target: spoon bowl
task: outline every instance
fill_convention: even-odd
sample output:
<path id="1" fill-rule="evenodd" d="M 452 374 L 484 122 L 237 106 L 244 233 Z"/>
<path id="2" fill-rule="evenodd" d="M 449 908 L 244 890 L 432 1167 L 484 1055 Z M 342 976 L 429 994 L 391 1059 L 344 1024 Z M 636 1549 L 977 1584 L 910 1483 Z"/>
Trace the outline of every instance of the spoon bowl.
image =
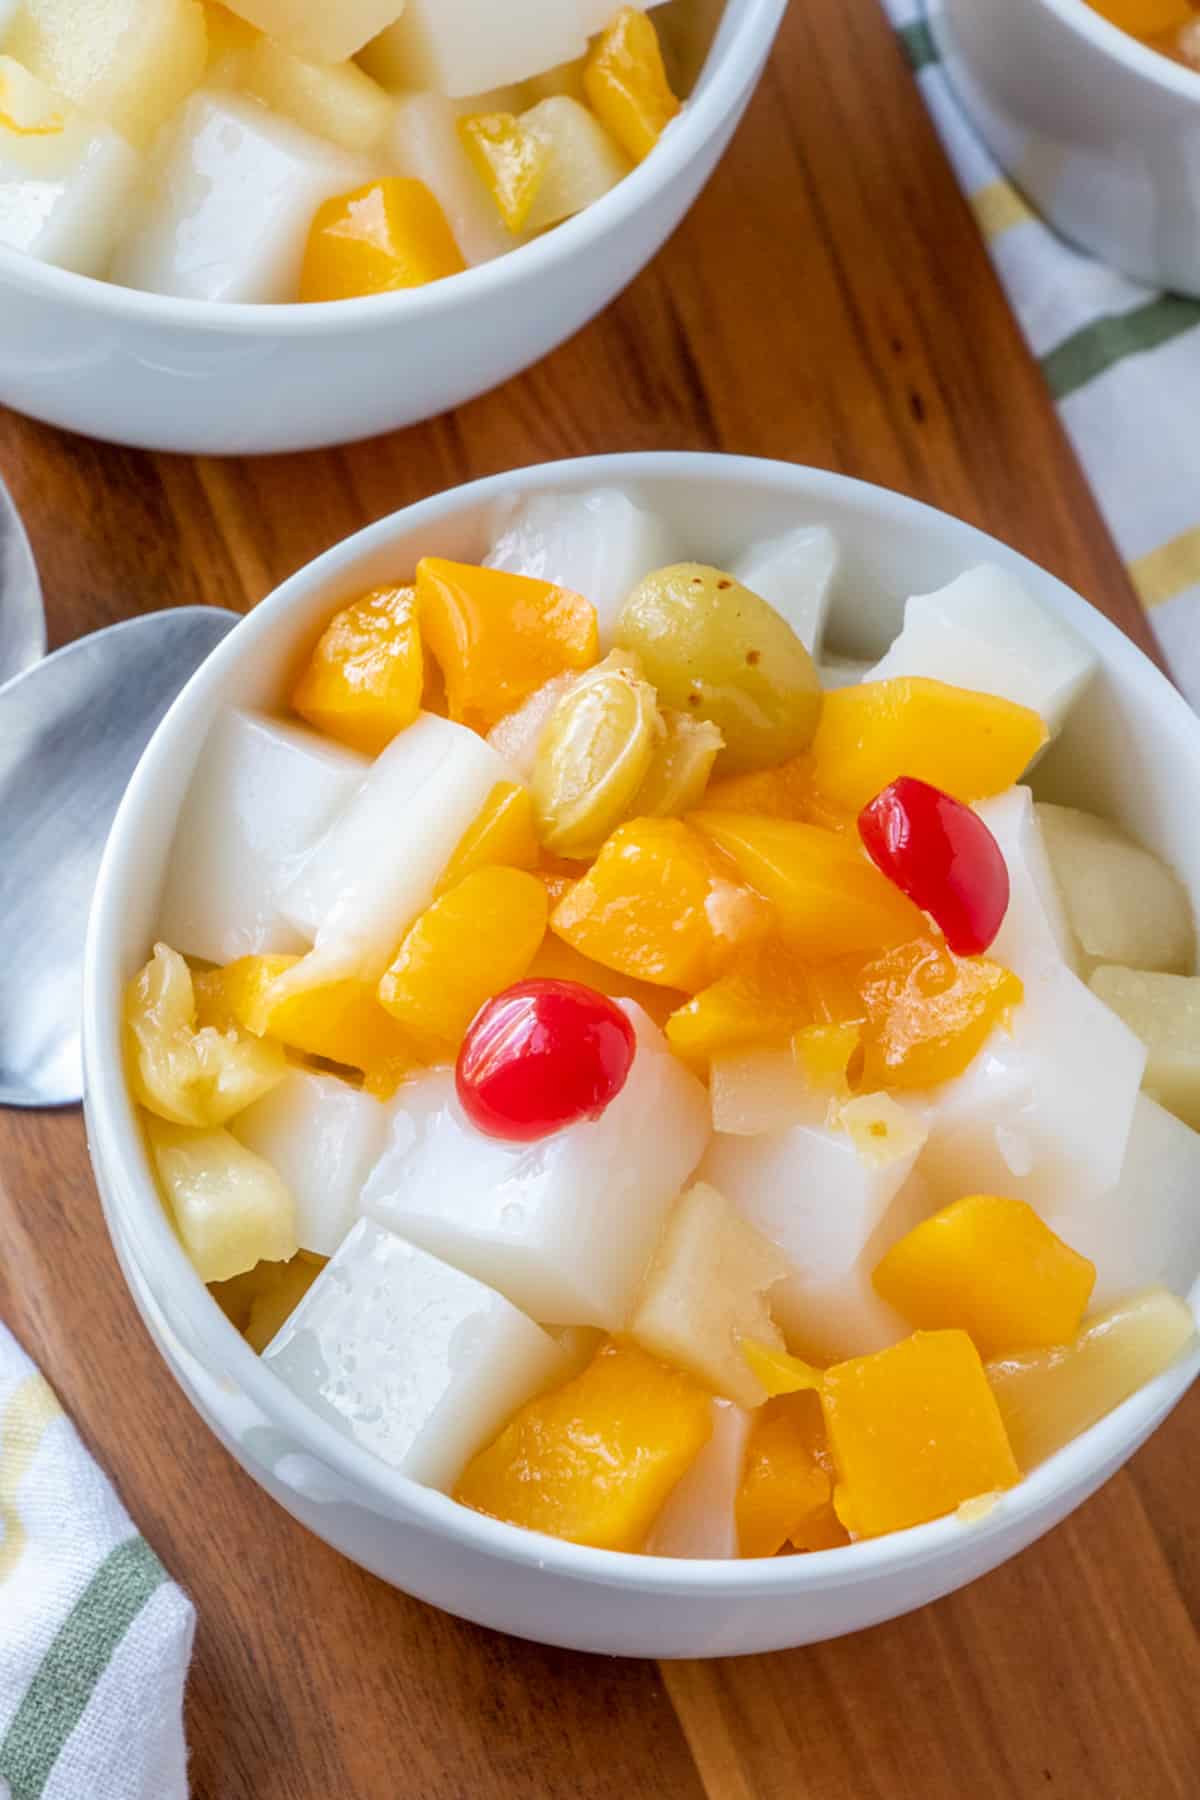
<path id="1" fill-rule="evenodd" d="M 4 684 L 37 662 L 46 652 L 46 629 L 40 582 L 24 526 L 4 484 L 0 480 L 0 684 Z"/>

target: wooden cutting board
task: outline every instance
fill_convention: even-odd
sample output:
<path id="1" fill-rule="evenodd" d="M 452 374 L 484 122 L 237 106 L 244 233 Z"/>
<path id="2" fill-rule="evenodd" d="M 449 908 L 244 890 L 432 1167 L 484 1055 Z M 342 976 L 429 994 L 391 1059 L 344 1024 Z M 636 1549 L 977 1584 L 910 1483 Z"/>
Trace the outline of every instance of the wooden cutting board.
<path id="1" fill-rule="evenodd" d="M 0 1313 L 39 1360 L 150 1540 L 196 1600 L 200 1622 L 187 1711 L 197 1800 L 764 1800 L 1163 1800 L 1200 1794 L 1200 1535 L 1200 1394 L 1193 1394 L 1128 1468 L 1067 1524 L 1006 1568 L 916 1616 L 828 1646 L 724 1663 L 649 1666 L 543 1650 L 454 1621 L 389 1590 L 307 1536 L 239 1471 L 188 1407 L 146 1338 L 116 1270 L 92 1186 L 80 1117 L 0 1115 Z M 0 466 L 26 516 L 45 582 L 54 644 L 141 611 L 201 600 L 247 608 L 299 565 L 363 523 L 446 486 L 516 464 L 592 452 L 661 448 L 721 449 L 820 464 L 907 491 L 1001 535 L 1072 583 L 1146 645 L 1147 627 L 1011 318 L 877 0 L 795 0 L 765 82 L 721 170 L 673 242 L 605 317 L 520 381 L 430 425 L 347 451 L 248 462 L 167 458 L 109 449 L 0 414 Z"/>

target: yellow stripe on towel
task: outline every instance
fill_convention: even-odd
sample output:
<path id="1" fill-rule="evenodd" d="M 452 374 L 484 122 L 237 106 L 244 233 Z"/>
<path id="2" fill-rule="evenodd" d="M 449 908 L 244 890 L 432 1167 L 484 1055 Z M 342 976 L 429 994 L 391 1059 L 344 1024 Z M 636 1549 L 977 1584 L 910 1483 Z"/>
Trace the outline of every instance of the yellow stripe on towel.
<path id="1" fill-rule="evenodd" d="M 1007 230 L 1033 217 L 1031 210 L 1016 188 L 1002 178 L 984 186 L 968 198 L 985 241 L 990 242 Z"/>
<path id="2" fill-rule="evenodd" d="M 33 1462 L 46 1430 L 62 1410 L 56 1395 L 42 1376 L 34 1372 L 13 1391 L 0 1420 L 0 1522 L 3 1526 L 3 1536 L 0 1540 L 0 1587 L 14 1570 L 25 1547 L 25 1533 L 17 1505 L 18 1491 Z"/>
<path id="3" fill-rule="evenodd" d="M 1143 556 L 1129 566 L 1130 575 L 1144 605 L 1153 608 L 1200 582 L 1200 526 L 1195 526 Z"/>

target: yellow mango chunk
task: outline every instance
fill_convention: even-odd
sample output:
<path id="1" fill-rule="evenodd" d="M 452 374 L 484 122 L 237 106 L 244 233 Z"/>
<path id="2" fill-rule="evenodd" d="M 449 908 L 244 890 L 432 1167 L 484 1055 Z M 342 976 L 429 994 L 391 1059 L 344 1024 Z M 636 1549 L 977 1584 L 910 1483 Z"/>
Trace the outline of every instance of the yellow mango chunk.
<path id="1" fill-rule="evenodd" d="M 468 157 L 488 189 L 507 228 L 516 235 L 524 228 L 550 162 L 550 146 L 511 112 L 494 112 L 460 118 L 457 123 L 459 137 Z"/>
<path id="2" fill-rule="evenodd" d="M 645 13 L 629 5 L 621 9 L 591 49 L 584 66 L 583 85 L 589 105 L 604 126 L 634 161 L 642 161 L 653 149 L 665 127 L 680 110 L 680 102 L 670 88 L 654 23 Z"/>
<path id="3" fill-rule="evenodd" d="M 917 777 L 968 803 L 1001 793 L 1018 781 L 1031 760 L 1048 739 L 1046 723 L 1033 710 L 1004 699 L 920 677 L 903 677 L 828 691 L 811 749 L 813 790 L 820 802 L 853 815 L 900 775 Z"/>
<path id="4" fill-rule="evenodd" d="M 528 970 L 529 978 L 573 981 L 615 999 L 625 999 L 635 1001 L 662 1028 L 683 999 L 683 995 L 675 990 L 651 985 L 620 973 L 582 954 L 552 932 L 547 933 Z"/>
<path id="5" fill-rule="evenodd" d="M 744 882 L 774 904 L 781 938 L 796 956 L 826 961 L 855 951 L 869 951 L 916 936 L 925 927 L 924 915 L 869 862 L 854 839 L 807 823 L 762 816 L 701 810 L 689 820 L 731 858 Z"/>
<path id="6" fill-rule="evenodd" d="M 668 1495 L 703 1448 L 711 1433 L 711 1399 L 697 1383 L 633 1346 L 606 1344 L 579 1376 L 522 1407 L 495 1441 L 470 1462 L 453 1495 L 461 1503 L 510 1523 L 597 1548 L 638 1551 Z"/>
<path id="7" fill-rule="evenodd" d="M 579 594 L 545 581 L 435 558 L 423 558 L 417 568 L 418 611 L 425 645 L 442 670 L 449 717 L 484 733 L 554 676 L 589 667 L 599 655 L 596 609 Z"/>
<path id="8" fill-rule="evenodd" d="M 862 1026 L 853 1023 L 831 1024 L 818 1024 L 801 1027 L 792 1037 L 792 1048 L 797 1065 L 808 1084 L 813 1088 L 831 1095 L 843 1095 L 849 1092 L 850 1076 L 862 1043 Z"/>
<path id="9" fill-rule="evenodd" d="M 278 1047 L 259 1043 L 232 1020 L 216 1025 L 200 1020 L 193 977 L 184 958 L 164 944 L 157 944 L 151 959 L 129 984 L 125 993 L 124 1020 L 131 1087 L 137 1100 L 160 1119 L 195 1128 L 219 1126 L 271 1090 L 283 1079 L 287 1065 Z"/>
<path id="10" fill-rule="evenodd" d="M 679 820 L 642 818 L 619 828 L 606 842 L 593 866 L 561 901 L 551 916 L 552 930 L 584 955 L 642 981 L 692 992 L 715 981 L 740 951 L 762 938 L 770 926 L 770 908 L 736 880 L 736 873 L 702 837 Z"/>
<path id="11" fill-rule="evenodd" d="M 999 1410 L 975 1346 L 963 1330 L 921 1332 L 886 1350 L 838 1364 L 826 1371 L 821 1390 L 821 1404 L 837 1477 L 834 1499 L 836 1513 L 853 1538 L 871 1537 L 923 1523 L 955 1510 L 963 1501 L 1013 1485 L 1020 1476 Z"/>
<path id="12" fill-rule="evenodd" d="M 1023 983 L 1010 971 L 984 958 L 955 956 L 942 944 L 928 936 L 889 950 L 865 967 L 859 983 L 867 1019 L 862 1031 L 863 1060 L 856 1084 L 869 1091 L 879 1088 L 925 1088 L 961 1075 L 1005 1014 L 1023 999 Z"/>
<path id="13" fill-rule="evenodd" d="M 317 729 L 370 756 L 378 755 L 396 735 L 416 718 L 422 704 L 423 658 L 417 621 L 415 591 L 411 588 L 377 589 L 337 613 L 322 635 L 292 695 L 292 708 Z"/>
<path id="14" fill-rule="evenodd" d="M 304 251 L 298 299 L 306 304 L 337 301 L 419 287 L 461 272 L 466 266 L 439 202 L 422 181 L 388 176 L 325 202 L 315 215 Z"/>
<path id="15" fill-rule="evenodd" d="M 501 782 L 495 785 L 483 807 L 456 847 L 438 883 L 435 895 L 441 895 L 478 869 L 492 865 L 532 871 L 537 869 L 540 853 L 535 827 L 532 803 L 528 790 L 517 783 Z"/>
<path id="16" fill-rule="evenodd" d="M 1076 1335 L 1095 1282 L 1095 1265 L 1064 1243 L 1026 1202 L 997 1196 L 980 1195 L 961 1198 L 918 1225 L 890 1249 L 872 1273 L 875 1290 L 911 1324 L 922 1329 L 956 1327 L 967 1331 L 983 1358 L 991 1358 L 1005 1352 L 1065 1343 Z"/>
<path id="17" fill-rule="evenodd" d="M 814 1393 L 770 1400 L 755 1416 L 747 1446 L 744 1470 L 735 1505 L 740 1555 L 744 1557 L 772 1557 L 789 1542 L 801 1550 L 825 1549 L 848 1543 L 848 1536 L 834 1513 L 832 1469 L 819 1403 Z"/>
<path id="18" fill-rule="evenodd" d="M 741 1351 L 758 1382 L 770 1398 L 806 1391 L 818 1391 L 823 1377 L 821 1371 L 810 1364 L 769 1343 L 746 1338 L 740 1344 Z"/>
<path id="19" fill-rule="evenodd" d="M 545 933 L 549 907 L 545 888 L 535 875 L 515 869 L 488 867 L 476 870 L 426 908 L 410 928 L 378 986 L 380 1005 L 399 1023 L 406 1037 L 431 1057 L 455 1053 L 470 1022 L 484 1002 L 525 975 Z"/>
<path id="20" fill-rule="evenodd" d="M 741 1045 L 786 1043 L 798 1026 L 812 1017 L 813 999 L 807 969 L 792 959 L 778 942 L 770 938 L 741 956 L 727 974 L 697 994 L 669 1018 L 665 1032 L 673 1051 L 695 1069 L 706 1071 L 712 1055 Z"/>
<path id="21" fill-rule="evenodd" d="M 350 977 L 289 989 L 276 986 L 301 962 L 297 956 L 248 956 L 198 979 L 207 1016 L 229 1017 L 257 1036 L 269 1037 L 292 1050 L 383 1078 L 383 1092 L 388 1090 L 387 1072 L 409 1069 L 418 1062 L 413 1045 L 380 1004 L 370 984 Z"/>
<path id="22" fill-rule="evenodd" d="M 1089 4 L 1105 18 L 1122 30 L 1143 38 L 1170 31 L 1193 20 L 1196 14 L 1190 0 L 1089 0 Z"/>
<path id="23" fill-rule="evenodd" d="M 717 812 L 746 813 L 818 823 L 825 822 L 816 816 L 812 780 L 812 758 L 808 751 L 783 763 L 771 767 L 717 780 L 709 785 L 704 796 L 704 809 Z"/>

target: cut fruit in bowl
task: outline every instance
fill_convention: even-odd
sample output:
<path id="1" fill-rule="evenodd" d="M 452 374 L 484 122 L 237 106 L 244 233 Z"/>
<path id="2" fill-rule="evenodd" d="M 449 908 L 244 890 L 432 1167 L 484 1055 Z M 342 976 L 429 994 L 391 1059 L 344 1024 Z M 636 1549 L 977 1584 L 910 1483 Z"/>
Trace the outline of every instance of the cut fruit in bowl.
<path id="1" fill-rule="evenodd" d="M 169 1364 L 257 1479 L 318 1534 L 408 1591 L 480 1621 L 559 1644 L 654 1656 L 775 1648 L 856 1629 L 934 1597 L 996 1565 L 1054 1524 L 1136 1448 L 1196 1374 L 1193 1125 L 1172 1108 L 1186 1091 L 1186 1007 L 1171 1001 L 1168 1084 L 1165 1011 L 1124 1000 L 1131 981 L 1192 981 L 1178 898 L 1200 893 L 1189 797 L 1200 774 L 1200 726 L 1151 665 L 1078 597 L 1001 545 L 912 502 L 826 474 L 736 459 L 650 455 L 528 469 L 427 501 L 339 546 L 265 601 L 195 678 L 147 752 L 113 831 L 90 930 L 86 1001 L 89 1128 L 97 1179 L 133 1291 Z M 689 709 L 726 741 L 733 695 L 769 693 L 772 670 L 739 687 L 735 659 L 772 646 L 742 596 L 756 567 L 789 607 L 787 679 L 832 657 L 879 663 L 915 593 L 953 610 L 959 576 L 1002 568 L 1071 668 L 1069 700 L 1044 721 L 1010 685 L 987 612 L 962 606 L 954 682 L 906 670 L 814 696 L 809 740 L 740 739 L 754 765 L 723 774 L 717 752 L 692 789 L 606 778 L 626 733 L 665 734 L 662 711 Z M 432 661 L 456 658 L 475 722 L 412 714 L 402 684 L 355 693 L 336 661 L 362 655 L 362 635 L 326 631 L 366 597 L 410 584 L 427 556 L 466 593 L 489 556 L 520 630 L 446 634 L 444 593 L 416 605 L 415 626 Z M 1145 858 L 1132 904 L 1153 890 L 1174 922 L 1157 967 L 1120 966 L 1122 1012 L 1082 978 L 1066 850 L 1043 839 L 1042 805 L 1105 820 L 1103 847 Z M 643 544 L 669 578 L 670 624 L 648 659 L 608 593 L 583 636 L 597 516 L 629 521 L 615 541 L 632 592 L 656 571 L 628 566 Z M 496 716 L 531 704 L 517 680 L 542 619 L 540 681 L 558 684 L 531 745 L 551 744 L 555 780 L 520 807 L 529 777 L 495 746 Z M 908 775 L 948 796 L 948 808 L 906 807 L 906 856 L 866 854 L 854 812 L 868 771 L 878 793 Z M 167 1013 L 148 979 L 128 1025 L 121 998 L 171 919 L 193 983 Z M 692 591 L 710 637 L 723 593 L 739 602 L 711 692 L 676 616 Z M 1002 857 L 1010 880 L 1001 924 L 996 886 L 934 880 L 950 821 L 955 857 Z M 213 857 L 243 755 L 262 765 L 265 821 L 239 800 L 235 848 Z M 957 762 L 937 723 L 974 707 L 989 729 Z M 964 893 L 987 947 L 952 951 L 940 933 Z M 121 1065 L 127 1029 L 139 1053 L 153 1159 Z M 1155 962 L 1114 896 L 1102 940 Z M 214 897 L 188 911 L 175 866 L 185 854 Z M 632 693 L 569 704 L 607 666 Z M 603 774 L 595 819 L 585 816 L 592 758 Z M 310 772 L 322 796 L 306 810 L 291 792 Z M 318 640 L 322 705 L 303 670 Z M 413 653 L 396 639 L 389 683 Z"/>

